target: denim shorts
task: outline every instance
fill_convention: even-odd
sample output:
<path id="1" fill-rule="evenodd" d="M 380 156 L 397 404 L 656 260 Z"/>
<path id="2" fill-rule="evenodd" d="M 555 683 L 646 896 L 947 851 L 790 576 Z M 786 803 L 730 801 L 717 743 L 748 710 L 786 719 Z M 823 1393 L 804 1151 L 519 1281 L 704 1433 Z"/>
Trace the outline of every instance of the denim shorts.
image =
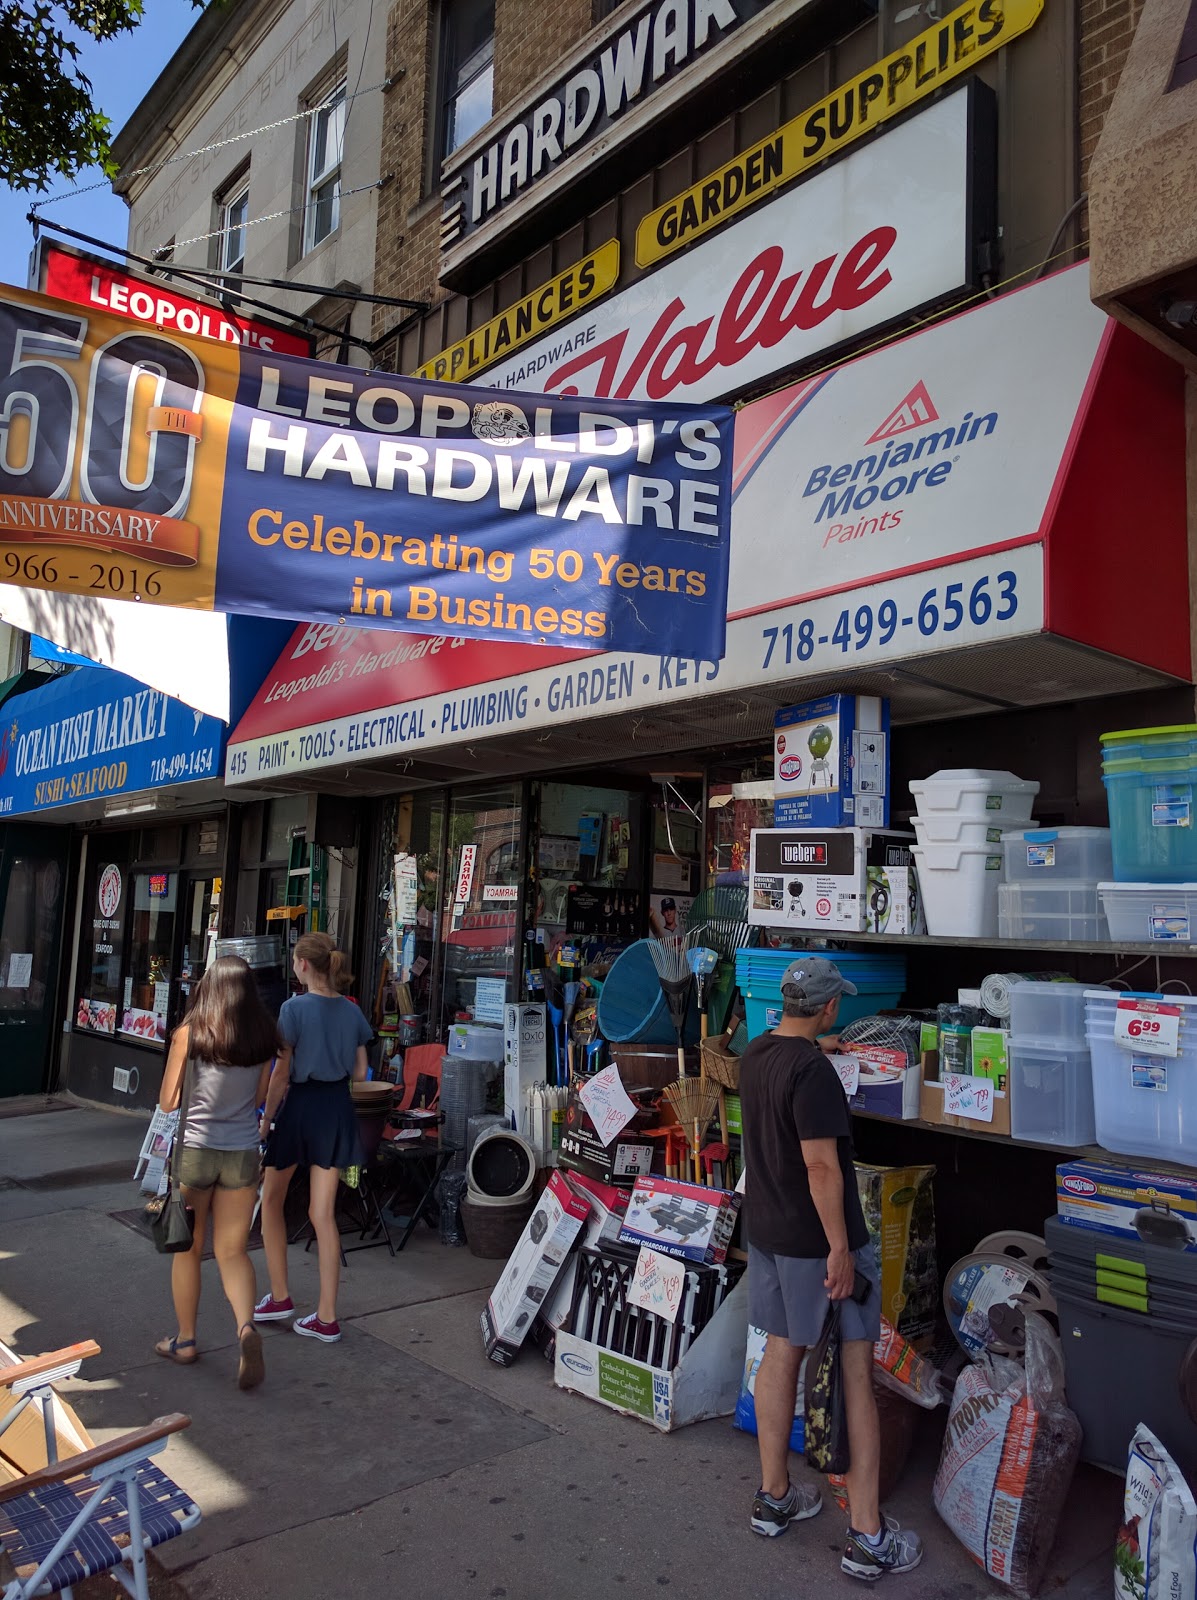
<path id="1" fill-rule="evenodd" d="M 824 1286 L 827 1267 L 826 1258 L 799 1258 L 773 1254 L 750 1245 L 748 1273 L 748 1322 L 769 1334 L 786 1339 L 793 1346 L 806 1349 L 818 1342 L 830 1302 Z M 843 1340 L 867 1340 L 875 1343 L 880 1334 L 880 1288 L 875 1249 L 870 1242 L 852 1254 L 857 1269 L 874 1285 L 864 1306 L 850 1299 L 841 1302 L 841 1332 Z"/>
<path id="2" fill-rule="evenodd" d="M 229 1151 L 200 1147 L 184 1146 L 175 1176 L 178 1182 L 185 1187 L 203 1191 L 217 1187 L 227 1190 L 236 1190 L 257 1187 L 262 1156 L 257 1148 Z"/>

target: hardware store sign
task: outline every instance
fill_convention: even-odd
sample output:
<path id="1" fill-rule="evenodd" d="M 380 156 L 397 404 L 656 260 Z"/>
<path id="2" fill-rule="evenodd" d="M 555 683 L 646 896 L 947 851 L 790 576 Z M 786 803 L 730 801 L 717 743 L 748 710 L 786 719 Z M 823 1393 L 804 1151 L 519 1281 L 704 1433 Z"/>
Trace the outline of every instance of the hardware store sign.
<path id="1" fill-rule="evenodd" d="M 966 286 L 972 277 L 970 208 L 973 180 L 967 87 L 819 174 L 501 363 L 488 365 L 483 381 L 492 387 L 663 401 L 728 395 Z"/>
<path id="2" fill-rule="evenodd" d="M 726 656 L 717 663 L 694 651 L 653 658 L 637 653 L 570 654 L 438 637 L 389 641 L 365 629 L 299 628 L 230 740 L 227 780 L 233 783 L 353 761 L 369 762 L 619 712 L 658 712 L 672 703 L 929 656 L 938 652 L 1038 633 L 1044 627 L 1043 538 L 1055 486 L 1109 323 L 1089 300 L 1087 267 L 1064 273 L 743 408 L 737 415 L 732 553 Z"/>
<path id="3" fill-rule="evenodd" d="M 360 617 L 376 628 L 579 648 L 610 647 L 669 653 L 692 647 L 717 660 L 723 655 L 730 514 L 732 415 L 722 407 L 671 401 L 661 406 L 502 394 L 368 372 L 136 327 L 125 320 L 6 288 L 0 290 L 0 496 L 0 582 L 191 608 L 338 622 Z"/>

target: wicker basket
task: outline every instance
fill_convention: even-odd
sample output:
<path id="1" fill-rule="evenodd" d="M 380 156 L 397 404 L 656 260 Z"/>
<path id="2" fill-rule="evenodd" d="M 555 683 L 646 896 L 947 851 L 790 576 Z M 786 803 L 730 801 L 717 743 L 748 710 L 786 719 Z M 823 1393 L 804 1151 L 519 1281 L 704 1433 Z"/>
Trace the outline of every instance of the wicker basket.
<path id="1" fill-rule="evenodd" d="M 701 1042 L 702 1069 L 706 1077 L 717 1083 L 726 1090 L 738 1092 L 739 1086 L 740 1058 L 730 1053 L 727 1047 L 731 1034 L 725 1033 Z"/>

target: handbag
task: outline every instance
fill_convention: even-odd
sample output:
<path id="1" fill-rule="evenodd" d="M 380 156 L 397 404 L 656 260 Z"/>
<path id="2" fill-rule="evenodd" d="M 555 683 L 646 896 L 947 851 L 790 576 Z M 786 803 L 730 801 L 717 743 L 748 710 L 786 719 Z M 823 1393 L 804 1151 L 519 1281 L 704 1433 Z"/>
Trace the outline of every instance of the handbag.
<path id="1" fill-rule="evenodd" d="M 829 1474 L 845 1474 L 851 1467 L 842 1368 L 840 1303 L 832 1301 L 829 1306 L 820 1338 L 810 1353 L 807 1370 L 809 1375 L 805 1390 L 805 1426 L 804 1451 L 807 1463 L 817 1471 Z"/>
<path id="2" fill-rule="evenodd" d="M 159 1253 L 172 1254 L 191 1250 L 194 1239 L 194 1209 L 186 1203 L 174 1178 L 175 1155 L 182 1150 L 189 1106 L 193 1065 L 190 1056 L 185 1067 L 179 1122 L 166 1165 L 167 1188 L 165 1193 L 150 1200 L 145 1207 L 145 1214 L 155 1247 Z"/>

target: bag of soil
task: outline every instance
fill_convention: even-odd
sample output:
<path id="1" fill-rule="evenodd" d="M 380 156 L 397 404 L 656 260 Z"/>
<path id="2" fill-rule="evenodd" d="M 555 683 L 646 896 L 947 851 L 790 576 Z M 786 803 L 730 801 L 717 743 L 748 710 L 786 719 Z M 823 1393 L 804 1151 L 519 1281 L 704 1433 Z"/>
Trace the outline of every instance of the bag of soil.
<path id="1" fill-rule="evenodd" d="M 1081 1426 L 1065 1402 L 1063 1364 L 1059 1341 L 1042 1318 L 1032 1313 L 1027 1316 L 1025 1364 L 994 1356 L 964 1369 L 957 1380 L 934 1490 L 936 1510 L 983 1569 L 1025 1600 L 1038 1593 L 1081 1448 Z"/>
<path id="2" fill-rule="evenodd" d="M 841 1308 L 839 1302 L 830 1302 L 820 1339 L 808 1356 L 805 1395 L 805 1453 L 807 1462 L 814 1470 L 829 1474 L 844 1474 L 851 1468 L 843 1381 L 841 1342 Z"/>
<path id="3" fill-rule="evenodd" d="M 1118 1532 L 1115 1547 L 1115 1594 L 1119 1600 L 1193 1600 L 1197 1592 L 1197 1501 L 1169 1453 L 1146 1425 L 1139 1425 L 1130 1443 L 1124 1501 L 1124 1521 Z"/>

